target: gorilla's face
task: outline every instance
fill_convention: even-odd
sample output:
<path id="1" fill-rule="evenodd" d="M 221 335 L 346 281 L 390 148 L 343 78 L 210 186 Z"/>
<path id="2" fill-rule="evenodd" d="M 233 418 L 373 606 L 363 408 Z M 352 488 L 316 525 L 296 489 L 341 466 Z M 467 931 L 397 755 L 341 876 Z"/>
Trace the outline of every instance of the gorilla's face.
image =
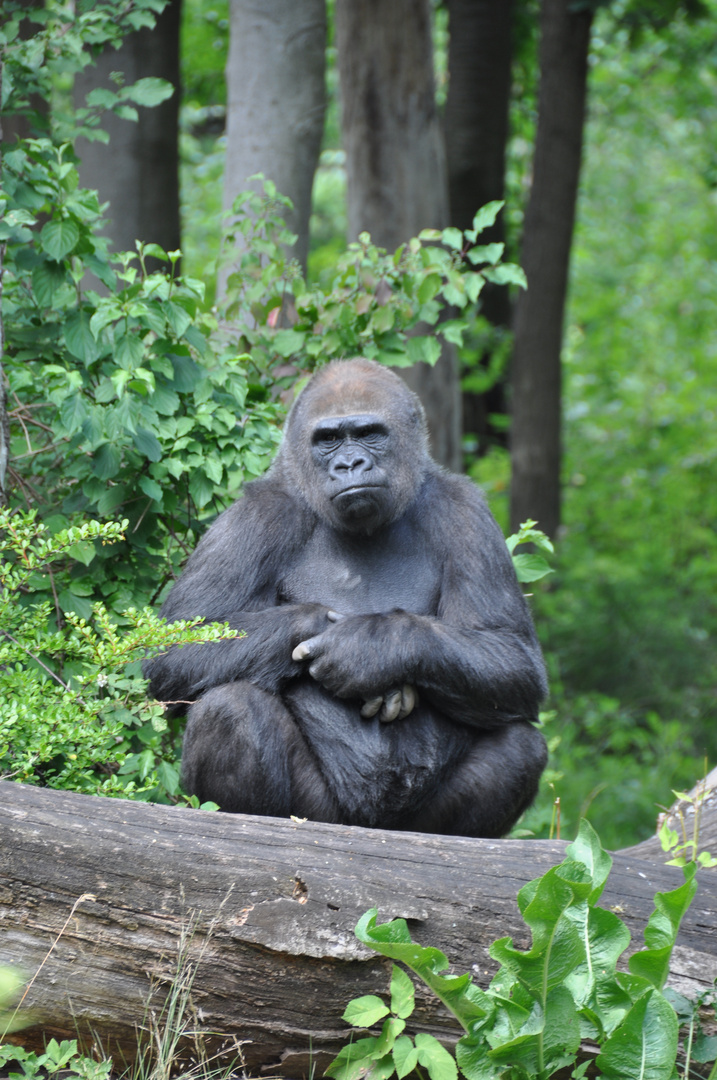
<path id="1" fill-rule="evenodd" d="M 361 358 L 349 361 L 335 361 L 317 373 L 298 397 L 291 411 L 276 466 L 299 491 L 320 518 L 337 531 L 370 534 L 401 517 L 416 496 L 429 463 L 425 418 L 420 402 L 397 375 L 375 363 Z"/>
<path id="2" fill-rule="evenodd" d="M 353 415 L 322 418 L 315 423 L 311 437 L 311 454 L 314 465 L 318 471 L 325 498 L 325 505 L 332 507 L 332 516 L 347 529 L 371 532 L 390 518 L 391 504 L 387 464 L 390 457 L 390 432 L 384 419 L 377 414 L 366 413 Z"/>

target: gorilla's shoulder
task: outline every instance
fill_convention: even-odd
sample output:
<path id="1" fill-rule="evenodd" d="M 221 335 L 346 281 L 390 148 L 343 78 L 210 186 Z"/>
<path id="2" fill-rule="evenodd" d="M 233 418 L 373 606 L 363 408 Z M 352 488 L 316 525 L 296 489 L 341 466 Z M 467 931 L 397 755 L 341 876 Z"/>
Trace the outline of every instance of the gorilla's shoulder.
<path id="1" fill-rule="evenodd" d="M 303 542 L 311 533 L 315 525 L 315 517 L 302 499 L 294 494 L 270 473 L 246 484 L 240 497 L 217 518 L 206 535 L 206 539 L 221 541 L 229 537 L 249 540 L 253 537 L 265 548 L 290 536 L 299 543 Z"/>
<path id="2" fill-rule="evenodd" d="M 434 508 L 448 514 L 477 514 L 481 517 L 490 514 L 484 494 L 478 485 L 468 477 L 447 471 L 439 466 L 435 465 L 426 472 L 419 497 L 424 509 Z"/>

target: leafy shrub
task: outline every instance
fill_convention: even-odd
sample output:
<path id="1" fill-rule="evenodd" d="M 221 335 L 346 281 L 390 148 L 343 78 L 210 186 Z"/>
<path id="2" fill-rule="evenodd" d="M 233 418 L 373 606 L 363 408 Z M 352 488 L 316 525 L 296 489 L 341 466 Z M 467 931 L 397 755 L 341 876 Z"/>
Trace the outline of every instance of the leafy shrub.
<path id="1" fill-rule="evenodd" d="M 167 625 L 150 611 L 127 610 L 119 623 L 100 602 L 93 605 L 88 618 L 52 607 L 44 597 L 53 568 L 76 553 L 78 547 L 118 546 L 127 524 L 89 522 L 52 535 L 30 514 L 0 510 L 0 777 L 82 792 L 165 801 L 178 798 L 179 784 L 177 765 L 179 734 L 177 723 L 166 720 L 161 703 L 148 701 L 139 663 L 149 651 L 195 642 L 211 642 L 237 633 L 223 626 L 198 626 L 199 620 Z"/>

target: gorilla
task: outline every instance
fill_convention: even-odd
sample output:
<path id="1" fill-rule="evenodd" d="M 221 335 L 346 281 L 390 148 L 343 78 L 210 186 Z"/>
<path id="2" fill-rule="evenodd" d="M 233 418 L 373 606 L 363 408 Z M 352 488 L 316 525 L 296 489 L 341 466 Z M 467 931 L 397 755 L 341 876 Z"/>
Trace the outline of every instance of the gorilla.
<path id="1" fill-rule="evenodd" d="M 474 482 L 443 470 L 429 457 L 425 417 L 420 402 L 397 375 L 371 360 L 334 361 L 314 375 L 291 409 L 278 455 L 266 476 L 247 485 L 244 496 L 218 517 L 197 547 L 161 610 L 168 621 L 201 617 L 247 631 L 244 638 L 175 648 L 149 661 L 150 691 L 158 700 L 191 702 L 183 745 L 182 782 L 186 791 L 229 812 L 302 817 L 333 823 L 483 837 L 503 836 L 533 800 L 547 756 L 544 736 L 533 726 L 548 686 L 531 618 L 503 537 Z"/>

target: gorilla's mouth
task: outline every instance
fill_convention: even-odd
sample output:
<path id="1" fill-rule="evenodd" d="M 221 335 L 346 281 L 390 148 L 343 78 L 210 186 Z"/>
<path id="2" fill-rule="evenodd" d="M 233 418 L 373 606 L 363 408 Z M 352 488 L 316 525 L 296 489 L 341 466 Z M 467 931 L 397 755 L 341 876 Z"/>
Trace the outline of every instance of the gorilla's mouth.
<path id="1" fill-rule="evenodd" d="M 356 484 L 336 492 L 332 495 L 332 499 L 336 499 L 345 496 L 363 495 L 384 489 L 387 485 L 379 484 Z"/>

